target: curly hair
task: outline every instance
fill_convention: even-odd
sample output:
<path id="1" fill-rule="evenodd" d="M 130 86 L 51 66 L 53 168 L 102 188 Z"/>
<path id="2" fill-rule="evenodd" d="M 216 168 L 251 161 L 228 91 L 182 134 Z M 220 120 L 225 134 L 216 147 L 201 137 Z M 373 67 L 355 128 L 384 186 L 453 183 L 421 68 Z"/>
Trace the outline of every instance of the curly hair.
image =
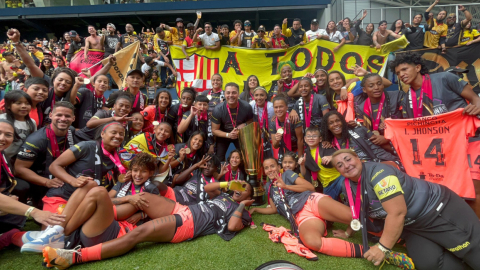
<path id="1" fill-rule="evenodd" d="M 389 63 L 389 67 L 394 74 L 396 74 L 395 68 L 401 64 L 408 64 L 416 66 L 417 65 L 421 65 L 420 74 L 424 75 L 429 73 L 428 67 L 427 69 L 425 62 L 421 57 L 422 56 L 418 53 L 410 52 L 405 52 L 407 53 L 403 53 L 397 54 L 395 60 L 394 60 Z"/>
<path id="2" fill-rule="evenodd" d="M 105 107 L 109 108 L 113 108 L 114 105 L 118 100 L 123 99 L 127 100 L 130 104 L 131 105 L 133 104 L 133 100 L 134 96 L 129 92 L 123 91 L 116 91 L 111 94 L 110 95 L 105 105 Z"/>
<path id="3" fill-rule="evenodd" d="M 369 73 L 367 74 L 363 77 L 363 78 L 361 82 L 361 86 L 364 87 L 365 87 L 366 81 L 370 78 L 374 77 L 378 77 L 382 78 L 381 77 L 379 74 L 375 73 Z"/>
<path id="4" fill-rule="evenodd" d="M 344 141 L 348 140 L 349 136 L 348 130 L 348 126 L 345 119 L 343 115 L 337 111 L 329 111 L 328 113 L 323 116 L 321 126 L 321 135 L 323 139 L 324 140 L 328 142 L 332 142 L 334 138 L 334 137 L 333 133 L 329 130 L 328 123 L 328 119 L 333 115 L 337 115 L 342 123 L 342 140 Z"/>
<path id="5" fill-rule="evenodd" d="M 155 107 L 158 107 L 159 105 L 159 98 L 162 93 L 166 93 L 168 95 L 169 99 L 169 104 L 167 105 L 167 109 L 169 109 L 171 107 L 172 103 L 172 97 L 169 91 L 165 90 L 160 90 L 155 97 L 154 102 L 153 102 Z"/>
<path id="6" fill-rule="evenodd" d="M 295 64 L 291 61 L 283 61 L 285 62 L 281 62 L 278 64 L 277 71 L 278 74 L 281 74 L 281 70 L 282 70 L 284 66 L 291 66 L 289 67 L 293 70 L 291 71 L 295 70 Z"/>
<path id="7" fill-rule="evenodd" d="M 144 167 L 148 170 L 151 171 L 155 171 L 156 169 L 156 161 L 154 157 L 150 154 L 143 152 L 138 154 L 132 159 L 129 169 L 132 170 L 134 166 Z"/>
<path id="8" fill-rule="evenodd" d="M 242 166 L 243 164 L 243 160 L 241 151 L 237 149 L 236 149 L 232 151 L 229 155 L 227 159 L 228 164 L 230 164 L 230 162 L 231 158 L 234 153 L 238 153 L 238 154 L 240 157 L 240 165 L 238 166 Z"/>

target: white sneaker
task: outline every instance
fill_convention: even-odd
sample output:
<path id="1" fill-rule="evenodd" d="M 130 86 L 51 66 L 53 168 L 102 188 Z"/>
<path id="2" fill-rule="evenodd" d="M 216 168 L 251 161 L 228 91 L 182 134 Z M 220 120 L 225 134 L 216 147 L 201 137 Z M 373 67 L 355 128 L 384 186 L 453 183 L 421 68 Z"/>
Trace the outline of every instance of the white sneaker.
<path id="1" fill-rule="evenodd" d="M 48 246 L 54 248 L 64 248 L 64 228 L 58 225 L 53 226 L 49 226 L 38 238 L 31 242 L 24 244 L 21 249 L 21 253 L 41 253 L 44 247 Z"/>
<path id="2" fill-rule="evenodd" d="M 28 231 L 22 236 L 22 240 L 23 244 L 25 244 L 33 241 L 40 237 L 43 232 L 44 234 L 44 231 Z"/>

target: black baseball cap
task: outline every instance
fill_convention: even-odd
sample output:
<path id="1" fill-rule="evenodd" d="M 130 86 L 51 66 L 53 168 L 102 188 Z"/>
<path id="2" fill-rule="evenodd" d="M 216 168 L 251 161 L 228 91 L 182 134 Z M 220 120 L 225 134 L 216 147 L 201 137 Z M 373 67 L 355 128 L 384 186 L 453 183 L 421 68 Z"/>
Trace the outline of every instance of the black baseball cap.
<path id="1" fill-rule="evenodd" d="M 79 34 L 74 30 L 72 30 L 68 32 L 69 36 L 71 37 L 75 37 Z"/>
<path id="2" fill-rule="evenodd" d="M 187 28 L 194 27 L 194 24 L 192 23 L 188 23 L 187 26 Z"/>
<path id="3" fill-rule="evenodd" d="M 311 24 L 317 24 L 318 25 L 319 24 L 317 19 L 313 19 L 311 22 Z"/>
<path id="4" fill-rule="evenodd" d="M 2 55 L 4 57 L 11 55 L 15 55 L 11 52 L 7 51 L 5 52 L 3 52 Z"/>
<path id="5" fill-rule="evenodd" d="M 178 18 L 177 17 L 176 22 L 183 22 L 183 19 L 182 18 Z"/>
<path id="6" fill-rule="evenodd" d="M 260 31 L 266 32 L 265 27 L 262 25 L 260 25 L 257 31 L 257 32 L 261 32 Z"/>
<path id="7" fill-rule="evenodd" d="M 445 70 L 445 72 L 458 73 L 468 73 L 469 71 L 470 70 L 460 68 L 457 66 L 452 66 L 450 67 Z"/>
<path id="8" fill-rule="evenodd" d="M 141 70 L 135 69 L 133 69 L 127 72 L 127 77 L 133 74 L 138 74 L 143 77 L 145 76 L 143 72 Z"/>

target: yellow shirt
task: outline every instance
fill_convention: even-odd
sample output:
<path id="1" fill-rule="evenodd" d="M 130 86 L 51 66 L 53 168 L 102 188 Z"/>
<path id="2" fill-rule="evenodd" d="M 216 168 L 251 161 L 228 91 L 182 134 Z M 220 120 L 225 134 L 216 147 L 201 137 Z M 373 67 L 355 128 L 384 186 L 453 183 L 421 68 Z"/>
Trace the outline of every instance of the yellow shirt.
<path id="1" fill-rule="evenodd" d="M 150 33 L 148 32 L 144 32 L 144 34 L 146 38 L 147 42 L 151 42 L 154 35 L 151 31 Z"/>
<path id="2" fill-rule="evenodd" d="M 41 51 L 37 50 L 38 51 L 34 53 L 35 57 L 38 59 L 39 59 L 40 62 L 43 61 L 44 57 L 44 55 Z"/>
<path id="3" fill-rule="evenodd" d="M 476 29 L 470 30 L 467 29 L 463 31 L 462 39 L 461 37 L 460 41 L 460 45 L 466 45 L 469 41 L 473 41 L 474 39 L 480 35 L 480 34 Z"/>
<path id="4" fill-rule="evenodd" d="M 436 19 L 432 19 L 434 20 L 434 27 L 428 31 L 425 32 L 424 42 L 424 46 L 430 48 L 436 48 L 440 45 L 439 44 L 440 37 L 446 37 L 448 29 L 448 27 L 445 23 L 439 24 L 438 25 Z M 429 25 L 430 21 L 427 21 L 427 25 Z"/>
<path id="5" fill-rule="evenodd" d="M 282 24 L 282 34 L 286 36 L 287 38 L 291 36 L 292 36 L 292 32 L 290 28 L 287 27 L 287 24 Z M 306 32 L 303 28 L 302 30 L 304 31 L 303 37 L 301 38 L 303 38 L 303 42 L 306 43 L 307 43 Z"/>
<path id="6" fill-rule="evenodd" d="M 160 38 L 158 34 L 157 34 L 153 37 L 154 49 L 157 53 L 158 52 L 160 51 L 160 47 L 158 42 L 156 41 L 158 40 L 162 40 L 166 42 L 172 41 L 172 37 L 171 32 L 164 30 L 165 35 L 163 39 Z"/>
<path id="7" fill-rule="evenodd" d="M 326 187 L 332 182 L 340 176 L 340 173 L 334 168 L 328 168 L 323 166 L 322 161 L 320 156 L 319 155 L 317 165 L 319 166 L 320 170 L 319 170 L 317 175 L 318 179 L 324 188 L 325 187 Z M 310 153 L 315 161 L 316 148 L 315 149 L 311 149 Z"/>
<path id="8" fill-rule="evenodd" d="M 176 27 L 170 27 L 170 31 L 172 39 L 173 45 L 177 45 L 181 46 L 186 37 L 189 36 L 189 30 L 187 29 L 185 29 L 185 36 L 183 32 L 184 31 L 180 32 Z"/>
<path id="9" fill-rule="evenodd" d="M 232 31 L 231 31 L 229 35 L 230 42 L 231 44 L 229 45 L 233 46 L 238 47 L 238 38 L 237 40 L 234 44 L 233 42 L 232 44 L 231 39 L 236 36 L 237 32 L 234 30 Z M 240 39 L 240 36 L 239 37 Z"/>
<path id="10" fill-rule="evenodd" d="M 255 35 L 252 40 L 252 47 L 250 48 L 267 48 L 262 44 L 258 45 L 260 44 L 255 40 L 260 38 L 257 36 L 259 35 Z M 264 35 L 263 39 L 267 42 L 270 42 L 270 38 L 265 35 Z"/>

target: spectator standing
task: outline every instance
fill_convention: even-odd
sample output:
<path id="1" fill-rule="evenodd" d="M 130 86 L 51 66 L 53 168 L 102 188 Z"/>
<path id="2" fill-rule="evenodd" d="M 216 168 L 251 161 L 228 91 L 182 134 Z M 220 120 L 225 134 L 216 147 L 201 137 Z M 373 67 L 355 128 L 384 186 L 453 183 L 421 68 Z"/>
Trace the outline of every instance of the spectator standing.
<path id="1" fill-rule="evenodd" d="M 380 20 L 378 31 L 374 33 L 373 40 L 374 46 L 378 49 L 380 49 L 383 44 L 387 43 L 389 35 L 396 39 L 401 37 L 401 35 L 395 33 L 391 30 L 387 30 L 387 21 L 383 20 L 381 22 Z"/>
<path id="2" fill-rule="evenodd" d="M 472 29 L 472 23 L 471 21 L 467 23 L 462 34 L 461 43 L 459 44 L 464 45 L 470 45 L 474 43 L 480 42 L 480 33 L 476 30 L 478 29 Z"/>
<path id="3" fill-rule="evenodd" d="M 115 34 L 116 26 L 112 23 L 108 23 L 107 25 L 107 29 L 103 31 L 103 35 L 101 38 L 101 43 L 104 44 L 105 56 L 103 57 L 107 58 L 110 55 L 115 53 L 115 51 L 116 47 L 119 42 L 120 38 Z"/>
<path id="4" fill-rule="evenodd" d="M 68 33 L 71 39 L 71 43 L 66 57 L 68 62 L 70 62 L 76 51 L 80 50 L 80 49 L 85 47 L 85 40 L 83 37 L 79 36 L 77 32 L 74 30 L 72 30 Z"/>
<path id="5" fill-rule="evenodd" d="M 274 28 L 273 35 L 272 33 L 271 39 L 273 48 L 288 48 L 288 42 L 287 37 L 282 34 L 282 30 L 280 25 L 278 24 L 276 24 Z"/>
<path id="6" fill-rule="evenodd" d="M 409 42 L 408 46 L 406 48 L 407 52 L 409 50 L 414 50 L 421 49 L 423 48 L 425 32 L 425 26 L 420 24 L 423 18 L 423 14 L 418 14 L 413 17 L 413 22 L 412 20 L 413 25 L 409 27 L 412 30 L 411 33 L 407 33 L 406 37 Z"/>
<path id="7" fill-rule="evenodd" d="M 360 45 L 373 46 L 373 42 L 374 24 L 372 23 L 367 24 L 366 29 L 364 30 L 360 28 L 360 26 L 363 20 L 368 15 L 367 10 L 364 10 L 361 19 L 357 20 L 355 23 L 355 27 L 358 38 L 356 42 L 357 45 Z M 422 40 L 422 45 L 423 43 L 423 38 Z"/>
<path id="8" fill-rule="evenodd" d="M 271 48 L 272 46 L 270 39 L 266 36 L 266 31 L 264 26 L 262 25 L 258 28 L 257 33 L 258 33 L 253 39 L 252 48 Z"/>
<path id="9" fill-rule="evenodd" d="M 244 23 L 244 28 L 245 30 L 240 32 L 239 40 L 239 46 L 242 47 L 252 48 L 253 44 L 252 41 L 254 37 L 256 34 L 255 32 L 251 30 L 251 22 L 248 20 L 247 19 Z"/>
<path id="10" fill-rule="evenodd" d="M 183 42 L 188 35 L 189 37 L 189 30 L 184 27 L 183 19 L 181 18 L 177 18 L 176 21 L 176 27 L 171 27 L 167 25 L 163 24 L 159 25 L 164 29 L 165 29 L 171 33 L 173 45 L 175 45 L 182 46 Z"/>
<path id="11" fill-rule="evenodd" d="M 202 28 L 198 28 L 196 32 L 196 34 L 193 41 L 194 43 L 200 41 L 201 41 L 203 45 L 206 50 L 219 50 L 220 48 L 220 39 L 218 35 L 218 34 L 212 32 L 213 28 L 211 24 L 212 23 L 207 22 L 205 24 L 204 23 L 205 33 L 200 35 L 199 33 L 204 30 Z"/>
<path id="12" fill-rule="evenodd" d="M 470 22 L 472 20 L 472 16 L 469 11 L 467 11 L 463 5 L 459 5 L 458 10 L 464 13 L 465 17 L 465 19 L 460 22 L 456 22 L 456 15 L 455 13 L 451 13 L 447 16 L 446 20 L 447 26 L 447 33 L 445 42 L 445 46 L 448 47 L 452 47 L 457 45 L 460 44 L 460 40 L 461 34 L 463 30 L 469 21 Z"/>
<path id="13" fill-rule="evenodd" d="M 426 11 L 424 16 L 427 21 L 428 28 L 425 34 L 424 46 L 428 48 L 440 48 L 445 52 L 445 40 L 447 32 L 447 25 L 443 23 L 447 14 L 445 10 L 439 12 L 436 19 L 433 18 L 433 13 L 429 12 L 438 4 L 440 0 L 436 0 Z"/>
<path id="14" fill-rule="evenodd" d="M 306 36 L 306 31 L 302 28 L 301 24 L 301 20 L 299 18 L 295 18 L 293 21 L 293 26 L 288 28 L 288 20 L 286 17 L 283 21 L 282 26 L 282 34 L 286 36 L 288 38 L 289 46 L 291 47 L 300 44 L 300 45 L 304 45 L 307 41 Z"/>
<path id="15" fill-rule="evenodd" d="M 324 30 L 320 29 L 319 28 L 319 24 L 317 19 L 313 19 L 311 22 L 311 28 L 310 30 L 306 32 L 307 42 L 310 42 L 316 39 L 324 39 L 329 40 L 328 36 L 327 35 L 323 35 Z"/>

